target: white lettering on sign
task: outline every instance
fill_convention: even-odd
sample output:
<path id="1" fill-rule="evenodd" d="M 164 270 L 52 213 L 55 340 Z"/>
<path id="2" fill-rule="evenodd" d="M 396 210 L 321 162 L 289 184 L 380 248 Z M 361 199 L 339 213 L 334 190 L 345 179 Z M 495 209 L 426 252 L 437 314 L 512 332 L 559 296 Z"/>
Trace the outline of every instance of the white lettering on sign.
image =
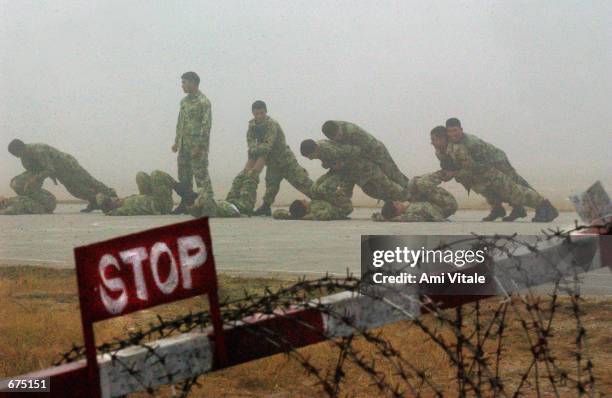
<path id="1" fill-rule="evenodd" d="M 158 242 L 153 245 L 151 251 L 150 264 L 154 280 L 159 290 L 166 294 L 172 293 L 178 284 L 178 271 L 176 261 L 171 251 L 164 242 Z M 170 272 L 165 282 L 161 282 L 159 275 L 159 257 L 165 253 L 166 253 L 170 260 Z"/>
<path id="2" fill-rule="evenodd" d="M 157 242 L 151 247 L 149 253 L 145 247 L 138 247 L 122 251 L 119 254 L 122 262 L 129 265 L 133 275 L 137 298 L 144 301 L 149 299 L 148 289 L 145 278 L 145 272 L 150 271 L 157 288 L 163 293 L 168 295 L 174 292 L 179 284 L 179 266 L 183 289 L 193 289 L 192 271 L 205 263 L 208 256 L 207 248 L 201 236 L 195 235 L 182 237 L 177 239 L 178 253 L 178 262 L 168 245 L 163 242 Z M 108 267 L 114 267 L 118 272 L 122 269 L 116 257 L 111 254 L 105 254 L 100 258 L 98 271 L 102 282 L 99 287 L 102 303 L 110 314 L 119 314 L 124 310 L 128 302 L 128 294 L 125 282 L 121 277 L 108 278 L 106 274 Z M 166 279 L 162 282 L 159 271 L 159 260 L 165 256 L 169 258 L 170 270 Z M 116 293 L 121 292 L 117 298 L 113 298 L 109 293 Z M 148 270 L 143 264 L 148 259 Z"/>
<path id="3" fill-rule="evenodd" d="M 110 297 L 104 288 L 100 287 L 100 293 L 102 301 L 107 310 L 112 314 L 119 314 L 125 307 L 127 305 L 128 299 L 126 288 L 124 281 L 118 277 L 110 279 L 106 277 L 106 268 L 112 266 L 119 270 L 119 265 L 116 258 L 110 254 L 106 254 L 100 259 L 99 266 L 99 274 L 103 284 L 109 291 L 114 292 L 122 291 L 117 300 Z"/>
<path id="4" fill-rule="evenodd" d="M 142 262 L 147 259 L 148 255 L 145 247 L 139 247 L 134 249 L 123 251 L 119 253 L 123 262 L 127 263 L 132 265 L 137 293 L 137 297 L 142 300 L 148 300 L 148 294 L 147 290 L 142 266 Z"/>
<path id="5" fill-rule="evenodd" d="M 183 285 L 184 289 L 192 289 L 192 284 L 191 271 L 203 265 L 207 258 L 207 250 L 201 236 L 197 235 L 182 237 L 178 239 L 178 244 L 182 275 Z M 192 250 L 197 250 L 195 254 L 188 254 Z"/>

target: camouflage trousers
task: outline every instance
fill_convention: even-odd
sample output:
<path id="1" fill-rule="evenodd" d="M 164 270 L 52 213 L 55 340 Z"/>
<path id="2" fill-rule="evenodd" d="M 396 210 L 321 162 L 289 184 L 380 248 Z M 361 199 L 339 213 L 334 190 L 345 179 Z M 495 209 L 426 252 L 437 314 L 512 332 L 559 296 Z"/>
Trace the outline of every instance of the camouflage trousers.
<path id="1" fill-rule="evenodd" d="M 276 196 L 280 189 L 280 184 L 284 178 L 296 189 L 308 197 L 311 197 L 311 189 L 313 182 L 309 177 L 308 172 L 300 165 L 292 154 L 287 160 L 287 162 L 281 165 L 271 162 L 267 163 L 265 176 L 266 190 L 262 201 L 269 206 L 273 204 Z"/>
<path id="2" fill-rule="evenodd" d="M 48 191 L 43 189 L 36 194 L 36 200 L 33 196 L 20 195 L 0 201 L 0 215 L 12 215 L 35 214 L 43 214 L 52 213 L 56 206 L 56 197 Z"/>
<path id="3" fill-rule="evenodd" d="M 372 220 L 383 222 L 387 221 L 394 222 L 439 222 L 446 221 L 446 218 L 443 209 L 430 202 L 412 202 L 408 206 L 402 214 L 393 218 L 394 219 L 387 220 L 378 212 L 372 215 Z"/>
<path id="4" fill-rule="evenodd" d="M 34 195 L 42 190 L 42 188 L 45 178 L 35 177 L 36 176 L 33 172 L 26 171 L 13 178 L 10 183 L 10 186 L 17 195 L 22 195 L 29 196 Z M 26 185 L 27 181 L 29 184 Z"/>
<path id="5" fill-rule="evenodd" d="M 259 176 L 257 172 L 253 170 L 239 173 L 232 182 L 232 186 L 226 197 L 226 201 L 231 203 L 238 207 L 241 214 L 250 215 L 253 211 L 256 199 L 257 189 L 259 182 Z"/>
<path id="6" fill-rule="evenodd" d="M 328 171 L 328 172 L 316 180 L 312 187 L 312 196 L 313 200 L 324 201 L 328 203 L 340 212 L 346 218 L 353 210 L 352 199 L 354 184 L 347 179 L 345 177 L 342 173 L 335 171 Z"/>
<path id="7" fill-rule="evenodd" d="M 407 189 L 392 181 L 385 175 L 381 172 L 377 177 L 368 179 L 367 181 L 358 180 L 354 183 L 360 187 L 365 194 L 375 199 L 386 201 L 405 201 L 409 198 Z"/>
<path id="8" fill-rule="evenodd" d="M 500 171 L 508 176 L 512 180 L 519 185 L 529 188 L 533 189 L 527 181 L 520 175 L 518 173 L 514 168 L 506 157 L 506 158 L 500 160 L 494 163 L 495 168 L 496 168 Z"/>
<path id="9" fill-rule="evenodd" d="M 371 160 L 377 164 L 385 175 L 393 182 L 403 187 L 407 187 L 409 180 L 407 176 L 403 174 L 391 156 L 387 148 L 383 145 L 381 145 L 373 152 Z"/>
<path id="10" fill-rule="evenodd" d="M 113 208 L 106 209 L 105 203 L 112 199 L 102 194 L 97 195 L 97 202 L 100 207 L 105 210 L 105 214 L 112 216 L 129 216 L 169 214 L 172 210 L 173 202 L 172 196 L 173 188 L 177 183 L 170 175 L 162 171 L 156 170 L 149 174 L 142 172 L 137 173 L 136 178 L 136 183 L 138 188 L 139 194 L 129 196 L 118 201 Z"/>
<path id="11" fill-rule="evenodd" d="M 422 215 L 427 213 L 429 207 L 423 204 L 429 204 L 436 210 L 432 213 L 432 221 L 441 221 L 436 219 L 439 213 L 442 217 L 442 221 L 452 215 L 457 211 L 458 207 L 457 201 L 453 195 L 445 189 L 440 187 L 441 180 L 437 173 L 431 173 L 416 177 L 411 180 L 408 186 L 409 191 L 412 210 L 410 211 Z"/>
<path id="12" fill-rule="evenodd" d="M 193 192 L 193 182 L 194 178 L 198 190 L 204 189 L 210 197 L 214 197 L 212 185 L 208 169 L 208 152 L 204 151 L 196 157 L 192 156 L 192 147 L 186 143 L 183 143 L 179 149 L 178 154 L 178 181 L 183 188 L 183 192 Z"/>
<path id="13" fill-rule="evenodd" d="M 474 177 L 472 180 L 471 188 L 476 192 L 484 196 L 489 204 L 493 206 L 498 206 L 503 203 L 507 203 L 513 207 L 523 207 L 537 208 L 543 202 L 544 198 L 531 188 L 518 184 L 509 176 L 496 169 L 491 169 L 485 173 Z"/>
<path id="14" fill-rule="evenodd" d="M 56 178 L 66 189 L 71 195 L 79 199 L 87 201 L 91 203 L 95 203 L 97 194 L 101 193 L 109 196 L 116 197 L 117 195 L 114 189 L 108 187 L 104 184 L 96 179 L 85 169 L 81 166 L 75 158 L 71 156 L 67 156 L 63 161 L 61 168 L 56 171 Z"/>
<path id="15" fill-rule="evenodd" d="M 347 208 L 342 208 L 334 206 L 329 202 L 322 200 L 312 200 L 310 204 L 307 214 L 302 217 L 302 220 L 324 221 L 339 220 L 347 219 L 348 215 L 352 210 L 352 205 L 349 212 L 347 214 Z M 273 212 L 272 218 L 286 220 L 293 219 L 292 215 L 286 209 L 278 209 Z"/>
<path id="16" fill-rule="evenodd" d="M 242 215 L 251 215 L 255 204 L 257 187 L 259 182 L 259 177 L 257 172 L 253 171 L 239 173 L 234 179 L 231 188 L 225 200 L 215 200 L 204 187 L 200 189 L 194 203 L 188 210 L 191 215 L 195 217 L 239 217 Z"/>
<path id="17" fill-rule="evenodd" d="M 11 187 L 18 196 L 11 199 L 11 206 L 12 210 L 5 209 L 4 214 L 36 214 L 51 213 L 55 210 L 57 202 L 55 196 L 48 191 L 42 188 L 44 182 L 44 178 L 35 178 L 33 173 L 27 171 L 11 179 L 10 185 Z M 30 182 L 27 186 L 26 187 L 26 182 Z"/>

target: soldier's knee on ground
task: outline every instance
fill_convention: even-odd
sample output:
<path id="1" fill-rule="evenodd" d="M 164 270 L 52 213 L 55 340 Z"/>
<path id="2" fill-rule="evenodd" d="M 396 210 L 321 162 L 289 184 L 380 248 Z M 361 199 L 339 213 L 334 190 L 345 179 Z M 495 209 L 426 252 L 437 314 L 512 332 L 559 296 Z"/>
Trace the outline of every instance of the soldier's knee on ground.
<path id="1" fill-rule="evenodd" d="M 136 181 L 138 189 L 140 194 L 146 195 L 150 195 L 152 192 L 152 185 L 151 176 L 144 172 L 138 172 L 136 176 Z"/>

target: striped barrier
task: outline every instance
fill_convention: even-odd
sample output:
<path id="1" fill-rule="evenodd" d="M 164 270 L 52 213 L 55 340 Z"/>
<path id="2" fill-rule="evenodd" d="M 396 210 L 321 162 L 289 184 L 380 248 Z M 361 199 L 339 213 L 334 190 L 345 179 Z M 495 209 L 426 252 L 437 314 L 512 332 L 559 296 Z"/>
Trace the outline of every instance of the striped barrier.
<path id="1" fill-rule="evenodd" d="M 186 333 L 123 349 L 111 355 L 103 354 L 97 357 L 102 397 L 119 397 L 136 391 L 151 391 L 159 386 L 177 383 L 216 370 L 284 352 L 333 338 L 346 336 L 402 320 L 415 319 L 427 314 L 431 309 L 427 302 L 436 301 L 436 308 L 450 308 L 482 299 L 484 296 L 455 296 L 423 297 L 415 287 L 387 290 L 383 299 L 348 291 L 335 294 L 269 313 L 244 318 L 224 325 L 224 339 L 227 350 L 227 362 L 221 366 L 215 355 L 215 336 L 211 329 Z M 559 243 L 534 251 L 529 251 L 511 258 L 500 259 L 491 265 L 497 289 L 496 294 L 504 296 L 529 288 L 555 282 L 563 278 L 609 266 L 612 270 L 609 236 L 586 232 L 571 235 L 572 244 Z M 49 378 L 51 389 L 49 397 L 77 397 L 88 396 L 85 359 L 12 378 Z M 30 393 L 7 394 L 6 381 L 0 383 L 0 396 L 30 396 Z M 517 268 L 517 259 L 521 265 Z"/>

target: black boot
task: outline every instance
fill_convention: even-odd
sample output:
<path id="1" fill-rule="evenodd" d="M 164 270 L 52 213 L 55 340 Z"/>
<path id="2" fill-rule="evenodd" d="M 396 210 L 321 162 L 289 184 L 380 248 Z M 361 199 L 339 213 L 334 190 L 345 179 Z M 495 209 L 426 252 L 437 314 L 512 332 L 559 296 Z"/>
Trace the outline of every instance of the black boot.
<path id="1" fill-rule="evenodd" d="M 491 209 L 491 210 L 490 214 L 482 219 L 482 221 L 487 221 L 485 222 L 497 220 L 495 219 L 502 217 L 503 217 L 507 214 L 503 206 L 496 206 Z"/>
<path id="2" fill-rule="evenodd" d="M 94 202 L 89 202 L 87 206 L 83 209 L 80 210 L 81 213 L 89 213 L 97 209 L 98 207 L 96 203 Z"/>
<path id="3" fill-rule="evenodd" d="M 181 200 L 179 204 L 171 213 L 173 215 L 178 215 L 187 213 L 188 208 L 194 204 L 196 196 L 198 196 L 193 192 L 187 192 L 189 193 L 185 193 L 181 196 Z"/>
<path id="4" fill-rule="evenodd" d="M 258 209 L 257 208 L 253 214 L 255 216 L 271 216 L 271 209 L 270 205 L 269 205 L 264 202 Z"/>
<path id="5" fill-rule="evenodd" d="M 550 222 L 557 218 L 559 214 L 557 210 L 548 200 L 544 200 L 540 206 L 536 210 L 536 215 L 532 218 L 532 222 Z"/>
<path id="6" fill-rule="evenodd" d="M 504 217 L 503 218 L 502 220 L 506 222 L 510 222 L 515 220 L 519 218 L 523 218 L 527 216 L 527 212 L 523 206 L 516 206 L 518 207 L 513 207 L 511 212 L 508 216 Z"/>

